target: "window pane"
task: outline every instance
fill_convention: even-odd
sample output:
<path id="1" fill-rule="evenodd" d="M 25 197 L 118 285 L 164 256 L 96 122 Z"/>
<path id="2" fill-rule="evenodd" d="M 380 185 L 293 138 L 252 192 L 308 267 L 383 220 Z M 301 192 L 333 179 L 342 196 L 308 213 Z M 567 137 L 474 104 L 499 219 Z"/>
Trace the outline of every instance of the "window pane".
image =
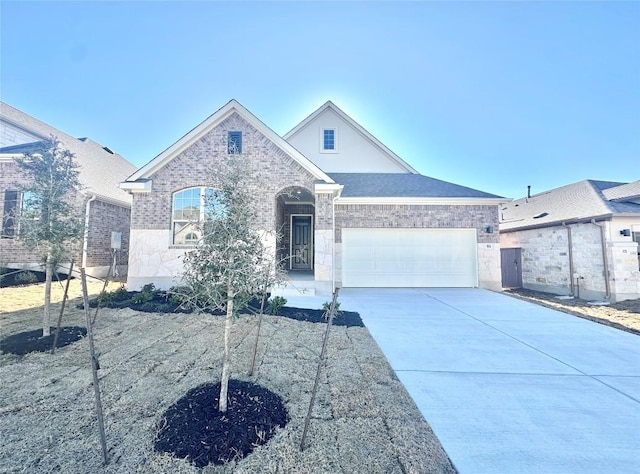
<path id="1" fill-rule="evenodd" d="M 326 150 L 334 150 L 335 148 L 335 131 L 332 129 L 325 129 L 323 135 L 323 149 Z"/>
<path id="2" fill-rule="evenodd" d="M 223 217 L 226 213 L 225 207 L 221 201 L 217 198 L 213 189 L 206 189 L 206 196 L 205 219 L 209 220 Z"/>
<path id="3" fill-rule="evenodd" d="M 242 131 L 232 131 L 228 133 L 228 154 L 242 154 Z"/>
<path id="4" fill-rule="evenodd" d="M 18 202 L 18 191 L 13 191 L 7 190 L 4 194 L 4 208 L 2 228 L 2 237 L 13 237 L 15 234 L 15 226 Z"/>

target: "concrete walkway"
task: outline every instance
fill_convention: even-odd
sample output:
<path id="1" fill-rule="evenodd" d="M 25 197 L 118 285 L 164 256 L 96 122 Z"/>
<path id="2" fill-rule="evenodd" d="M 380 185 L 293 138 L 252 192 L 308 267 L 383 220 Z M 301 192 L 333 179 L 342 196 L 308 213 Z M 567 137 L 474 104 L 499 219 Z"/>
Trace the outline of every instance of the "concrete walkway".
<path id="1" fill-rule="evenodd" d="M 477 289 L 342 289 L 340 295 L 341 309 L 360 312 L 365 324 L 440 440 L 460 473 L 581 473 L 640 473 L 640 337 L 635 335 L 493 292 Z M 328 298 L 288 298 L 290 306 L 320 307 Z"/>

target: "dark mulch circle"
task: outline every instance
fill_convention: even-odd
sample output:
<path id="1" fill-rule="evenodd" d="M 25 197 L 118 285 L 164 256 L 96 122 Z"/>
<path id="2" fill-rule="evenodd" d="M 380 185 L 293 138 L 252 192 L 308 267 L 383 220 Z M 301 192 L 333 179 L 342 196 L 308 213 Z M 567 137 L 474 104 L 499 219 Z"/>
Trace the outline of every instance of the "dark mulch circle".
<path id="1" fill-rule="evenodd" d="M 172 453 L 177 457 L 184 458 L 201 468 L 209 464 L 221 464 L 246 457 L 255 447 L 265 444 L 273 435 L 278 427 L 284 427 L 289 420 L 284 404 L 279 396 L 265 388 L 252 383 L 234 380 L 229 380 L 228 409 L 225 414 L 218 411 L 220 383 L 202 385 L 191 390 L 167 410 L 161 419 L 155 443 L 155 451 Z"/>
<path id="2" fill-rule="evenodd" d="M 56 327 L 50 327 L 50 336 L 42 337 L 42 329 L 19 333 L 12 335 L 0 340 L 0 351 L 18 355 L 24 355 L 31 352 L 46 352 L 51 350 L 56 331 Z M 87 333 L 86 328 L 74 326 L 68 327 L 61 327 L 56 346 L 56 348 L 64 347 L 73 343 L 83 338 Z"/>

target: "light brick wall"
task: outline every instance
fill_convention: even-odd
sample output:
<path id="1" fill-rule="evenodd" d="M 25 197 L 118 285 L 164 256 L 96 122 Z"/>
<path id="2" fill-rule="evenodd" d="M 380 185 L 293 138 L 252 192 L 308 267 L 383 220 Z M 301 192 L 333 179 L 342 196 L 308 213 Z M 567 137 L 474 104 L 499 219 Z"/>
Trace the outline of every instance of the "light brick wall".
<path id="1" fill-rule="evenodd" d="M 494 205 L 424 205 L 362 204 L 337 204 L 336 209 L 336 243 L 342 242 L 342 228 L 477 228 L 478 243 L 499 243 L 498 226 L 498 207 Z M 485 232 L 488 225 L 494 229 L 492 233 Z"/>
<path id="2" fill-rule="evenodd" d="M 133 203 L 131 216 L 132 230 L 128 287 L 134 289 L 144 282 L 158 282 L 167 287 L 178 283 L 184 249 L 174 248 L 171 244 L 171 214 L 173 193 L 183 189 L 196 186 L 205 186 L 214 188 L 218 186 L 216 169 L 228 159 L 227 136 L 229 131 L 242 131 L 242 157 L 256 169 L 255 182 L 248 184 L 257 195 L 260 228 L 271 232 L 279 230 L 278 226 L 288 220 L 281 200 L 277 199 L 278 195 L 294 186 L 303 188 L 313 195 L 315 179 L 313 175 L 237 114 L 233 114 L 175 157 L 152 176 L 152 191 L 148 193 L 133 194 Z M 137 242 L 138 236 L 143 239 L 153 230 L 164 230 L 161 242 L 156 243 L 153 250 L 143 242 Z"/>
<path id="3" fill-rule="evenodd" d="M 128 247 L 130 212 L 128 208 L 95 200 L 91 204 L 87 261 L 87 268 L 95 268 L 90 274 L 97 276 L 103 276 L 111 263 L 110 242 L 110 234 L 111 230 L 123 232 L 123 251 L 125 255 L 122 261 L 126 266 L 126 252 Z M 0 242 L 0 266 L 7 265 L 17 268 L 27 267 L 37 269 L 42 261 L 44 250 L 40 249 L 30 250 L 20 238 L 2 238 Z M 4 190 L 17 190 L 19 185 L 29 185 L 28 181 L 21 176 L 15 162 L 0 162 L 0 214 L 4 211 Z M 68 253 L 74 256 L 76 269 L 80 266 L 82 259 L 82 239 L 72 246 L 67 246 Z M 76 212 L 84 217 L 87 199 L 84 195 L 78 194 L 71 199 L 75 202 Z M 61 263 L 67 268 L 68 261 Z"/>
<path id="4" fill-rule="evenodd" d="M 315 178 L 306 170 L 253 127 L 237 115 L 233 114 L 187 149 L 181 153 L 151 177 L 153 181 L 153 190 L 149 193 L 133 194 L 134 202 L 132 209 L 132 229 L 171 229 L 171 217 L 172 195 L 177 191 L 194 186 L 205 186 L 216 187 L 216 165 L 227 159 L 227 132 L 232 131 L 243 131 L 243 151 L 242 156 L 255 166 L 257 172 L 255 185 L 258 196 L 260 221 L 260 226 L 265 229 L 274 230 L 276 226 L 276 197 L 283 190 L 292 186 L 298 186 L 313 192 Z"/>
<path id="5" fill-rule="evenodd" d="M 28 268 L 36 270 L 41 270 L 40 266 L 46 253 L 45 250 L 38 248 L 32 249 L 28 248 L 24 241 L 19 238 L 0 238 L 0 266 L 7 266 L 10 268 Z M 19 190 L 20 186 L 26 186 L 31 183 L 21 175 L 17 166 L 13 161 L 4 161 L 0 163 L 0 214 L 4 214 L 4 202 L 6 190 Z M 75 251 L 76 260 L 80 254 L 81 244 L 79 243 L 74 246 L 71 245 L 67 246 L 67 251 L 72 255 Z M 76 204 L 78 212 L 82 212 L 82 197 L 78 195 L 71 198 Z M 67 267 L 69 262 L 61 262 Z"/>
<path id="6" fill-rule="evenodd" d="M 87 262 L 87 267 L 103 267 L 112 265 L 113 259 L 113 255 L 111 249 L 111 232 L 122 232 L 122 245 L 117 254 L 117 258 L 121 276 L 126 270 L 126 266 L 128 257 L 130 218 L 130 209 L 122 206 L 119 206 L 99 200 L 91 201 L 90 208 Z"/>

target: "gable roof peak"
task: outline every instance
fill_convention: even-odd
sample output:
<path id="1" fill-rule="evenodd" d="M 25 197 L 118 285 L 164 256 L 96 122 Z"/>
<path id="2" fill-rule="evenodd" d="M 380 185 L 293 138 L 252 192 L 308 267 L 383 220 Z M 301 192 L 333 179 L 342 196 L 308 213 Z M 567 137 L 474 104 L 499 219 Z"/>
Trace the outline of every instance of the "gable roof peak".
<path id="1" fill-rule="evenodd" d="M 281 137 L 235 99 L 231 99 L 224 105 L 146 164 L 126 179 L 119 187 L 129 189 L 127 183 L 143 180 L 151 177 L 155 172 L 163 167 L 183 151 L 187 149 L 203 136 L 233 114 L 237 113 L 240 117 L 256 129 L 318 179 L 329 183 L 333 183 L 332 179 Z"/>
<path id="2" fill-rule="evenodd" d="M 414 174 L 419 174 L 417 170 L 410 165 L 391 150 L 362 126 L 330 100 L 327 100 L 324 104 L 314 111 L 301 122 L 283 136 L 285 140 L 289 141 L 297 135 L 304 129 L 311 125 L 321 114 L 330 109 L 334 112 L 349 126 L 362 136 L 366 140 L 388 157 L 392 161 L 408 172 Z"/>

